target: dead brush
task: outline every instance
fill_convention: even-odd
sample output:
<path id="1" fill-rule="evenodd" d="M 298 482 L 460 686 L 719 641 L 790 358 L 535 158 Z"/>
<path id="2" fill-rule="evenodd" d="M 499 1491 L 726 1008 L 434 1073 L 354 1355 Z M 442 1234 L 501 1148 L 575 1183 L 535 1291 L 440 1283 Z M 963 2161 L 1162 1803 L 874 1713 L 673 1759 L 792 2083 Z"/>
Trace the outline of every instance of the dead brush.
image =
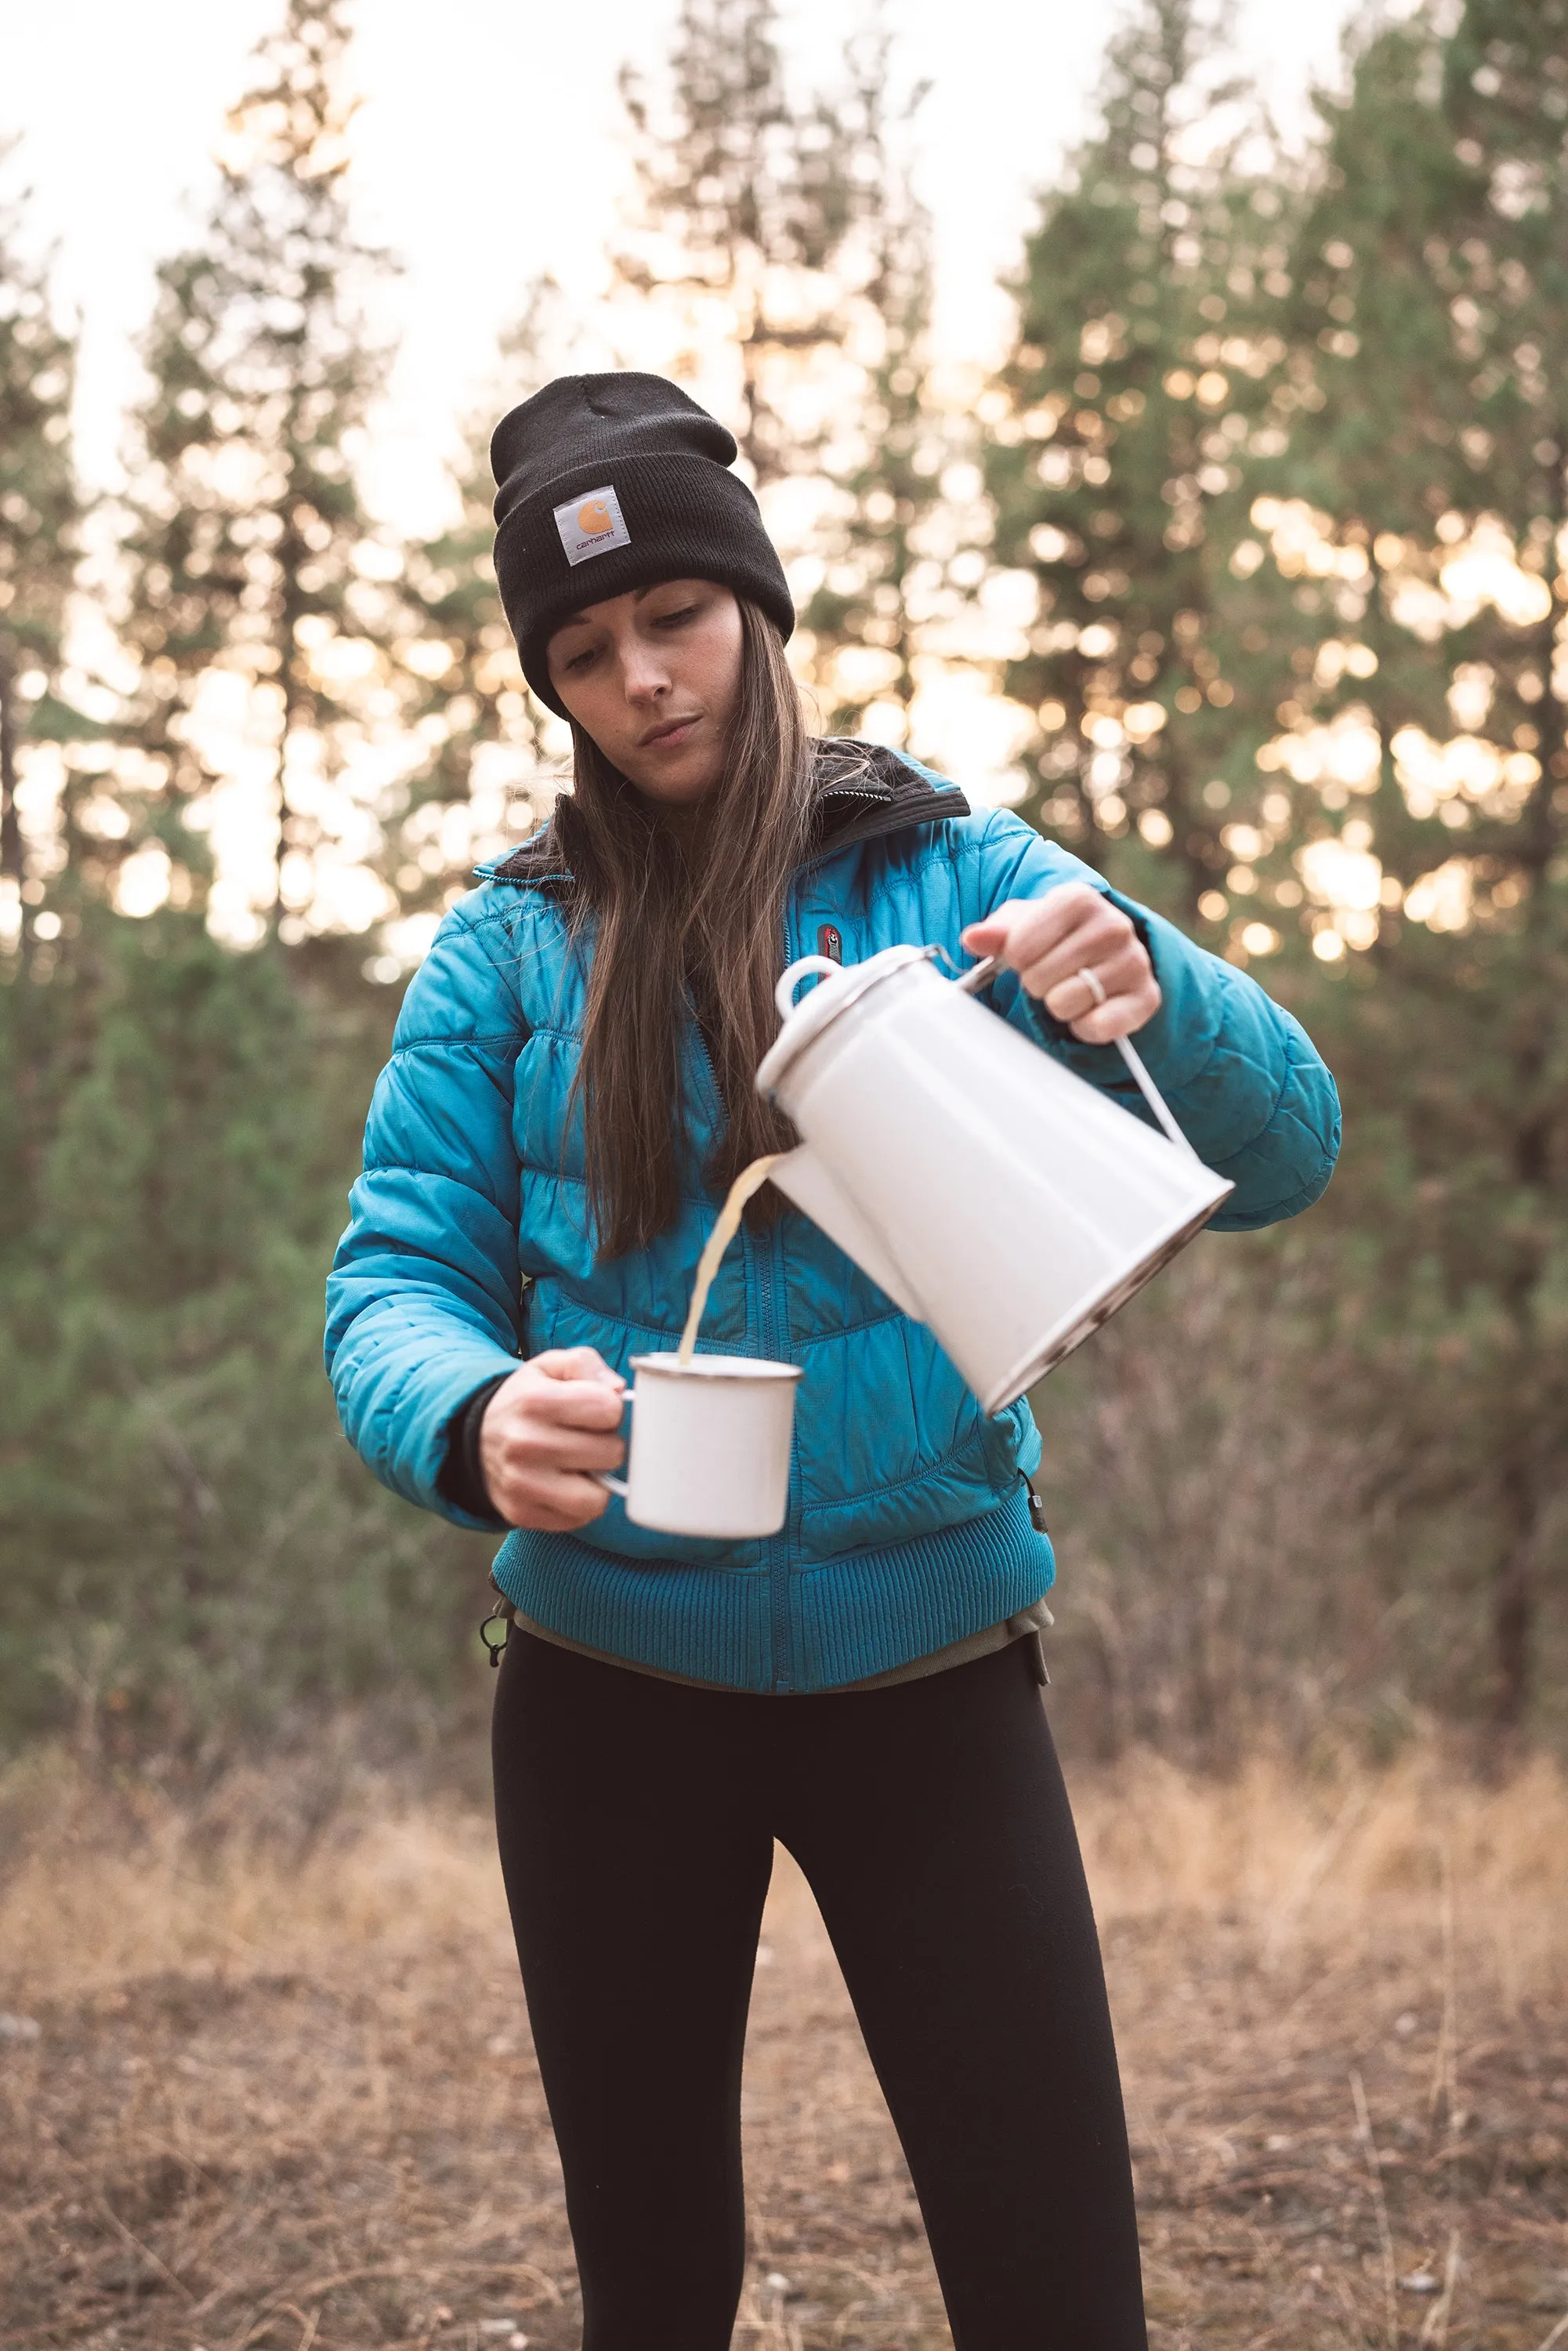
<path id="1" fill-rule="evenodd" d="M 36 1755 L 0 1779 L 0 2270 L 9 2280 L 0 2342 L 169 2351 L 509 2343 L 568 2351 L 579 2325 L 568 2235 L 486 1817 L 462 1803 L 350 1773 L 331 1803 L 311 1803 L 308 1762 L 233 1776 L 203 1796 L 178 1802 L 152 1780 L 104 1782 L 67 1757 Z M 1434 1747 L 1376 1774 L 1346 1765 L 1315 1774 L 1257 1755 L 1224 1782 L 1191 1776 L 1147 1756 L 1076 1776 L 1075 1796 L 1117 2011 L 1140 2192 L 1154 2343 L 1321 2351 L 1393 2346 L 1543 2351 L 1568 2306 L 1568 1785 L 1543 1761 L 1491 1788 L 1458 1776 Z M 911 2189 L 809 1892 L 782 1857 L 769 1908 L 748 2049 L 745 2126 L 755 2259 L 735 2339 L 747 2351 L 938 2351 L 948 2340 Z"/>
<path id="2" fill-rule="evenodd" d="M 1224 1780 L 1194 1777 L 1149 1754 L 1082 1780 L 1075 1797 L 1080 1833 L 1101 1919 L 1187 1912 L 1243 1921 L 1260 1939 L 1260 1956 L 1276 1967 L 1291 1949 L 1330 1942 L 1340 1951 L 1384 1933 L 1389 1915 L 1433 1907 L 1447 1872 L 1471 1938 L 1491 1949 L 1500 1990 L 1512 2005 L 1529 1990 L 1560 1997 L 1568 1987 L 1568 1784 L 1553 1763 L 1538 1757 L 1500 1788 L 1467 1779 L 1434 1747 L 1416 1747 L 1396 1766 L 1375 1774 L 1347 1761 L 1315 1777 L 1281 1757 L 1255 1756 Z"/>
<path id="3" fill-rule="evenodd" d="M 0 1975 L 12 1999 L 89 1997 L 129 1980 L 167 1971 L 303 1968 L 354 1948 L 423 1950 L 465 1921 L 504 1931 L 506 1915 L 487 1821 L 452 1803 L 401 1803 L 384 1782 L 357 1787 L 331 1818 L 303 1841 L 285 1794 L 261 1772 L 237 1771 L 202 1799 L 182 1804 L 149 1781 L 103 1790 L 65 1754 L 30 1759 L 0 1781 L 0 1816 L 26 1817 L 0 1880 Z"/>

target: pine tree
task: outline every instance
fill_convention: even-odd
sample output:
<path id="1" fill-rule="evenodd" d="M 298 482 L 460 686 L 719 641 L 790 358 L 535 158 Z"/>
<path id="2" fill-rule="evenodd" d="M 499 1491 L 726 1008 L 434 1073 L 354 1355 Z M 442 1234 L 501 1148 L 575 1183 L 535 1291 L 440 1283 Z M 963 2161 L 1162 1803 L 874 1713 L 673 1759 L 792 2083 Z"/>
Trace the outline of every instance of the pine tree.
<path id="1" fill-rule="evenodd" d="M 656 88 L 628 68 L 621 88 L 632 129 L 636 177 L 631 239 L 613 258 L 618 287 L 664 316 L 672 344 L 665 364 L 691 378 L 719 371 L 717 392 L 758 488 L 809 468 L 830 426 L 843 328 L 834 261 L 855 212 L 840 123 L 826 101 L 798 102 L 788 88 L 777 40 L 774 0 L 682 0 L 666 72 Z"/>
<path id="2" fill-rule="evenodd" d="M 817 693 L 828 733 L 858 734 L 873 722 L 879 737 L 907 743 L 922 620 L 942 611 L 945 567 L 929 534 L 945 461 L 959 453 L 950 420 L 935 413 L 928 393 L 933 268 L 930 217 L 911 183 L 905 144 L 926 91 L 922 86 L 899 106 L 892 89 L 893 41 L 880 22 L 847 47 L 848 85 L 836 108 L 854 219 L 836 262 L 845 284 L 846 370 L 854 373 L 839 433 L 822 454 L 833 493 L 818 539 L 821 582 L 805 601 L 801 619 L 812 640 L 807 676 Z"/>
<path id="3" fill-rule="evenodd" d="M 683 0 L 665 85 L 656 99 L 636 75 L 622 78 L 637 161 L 636 231 L 616 264 L 620 288 L 643 302 L 640 334 L 663 312 L 670 341 L 663 363 L 696 381 L 730 421 L 803 606 L 796 657 L 831 732 L 860 728 L 873 705 L 876 732 L 907 739 L 921 619 L 943 616 L 961 600 L 944 579 L 948 549 L 928 529 L 958 434 L 928 401 L 931 227 L 907 174 L 908 126 L 925 93 L 894 98 L 894 44 L 878 13 L 846 46 L 842 71 L 831 91 L 798 101 L 785 83 L 772 0 Z"/>
<path id="4" fill-rule="evenodd" d="M 355 238 L 344 185 L 350 103 L 343 89 L 348 38 L 345 0 L 287 0 L 281 26 L 259 45 L 254 83 L 228 117 L 219 191 L 200 243 L 162 265 L 142 355 L 152 386 L 136 415 L 127 636 L 141 664 L 139 739 L 165 773 L 168 844 L 177 854 L 192 822 L 211 821 L 213 786 L 239 772 L 247 779 L 256 885 L 217 912 L 231 935 L 276 921 L 282 937 L 365 926 L 388 905 L 369 870 L 382 815 L 398 801 L 401 684 L 394 652 L 406 623 L 396 585 L 402 556 L 371 528 L 352 470 L 368 408 L 383 383 L 389 354 L 366 329 L 365 302 L 385 259 Z"/>
<path id="5" fill-rule="evenodd" d="M 26 256 L 24 240 L 25 199 L 0 209 L 0 954 L 16 951 L 23 937 L 26 903 L 42 896 L 41 879 L 26 874 L 17 795 L 25 744 L 66 739 L 82 731 L 81 722 L 57 692 L 64 626 L 78 555 L 81 501 L 74 472 L 69 430 L 76 360 L 75 340 L 56 319 L 46 267 Z"/>
<path id="6" fill-rule="evenodd" d="M 47 266 L 27 253 L 25 198 L 0 210 L 0 1287 L 26 1255 L 45 1158 L 66 1091 L 86 1049 L 100 940 L 102 893 L 86 888 L 89 848 L 95 872 L 107 879 L 110 842 L 85 841 L 78 812 L 97 800 L 100 745 L 89 753 L 84 739 L 101 732 L 74 706 L 82 683 L 65 664 L 65 638 L 79 554 L 83 503 L 75 477 L 70 434 L 76 344 L 52 308 Z M 27 828 L 19 801 L 31 783 L 39 795 Z"/>
<path id="7" fill-rule="evenodd" d="M 1345 99 L 1324 102 L 1328 137 L 1293 263 L 1291 382 L 1313 402 L 1291 420 L 1291 449 L 1256 516 L 1274 558 L 1253 584 L 1274 582 L 1270 634 L 1291 667 L 1266 762 L 1298 791 L 1296 863 L 1308 881 L 1316 947 L 1349 987 L 1325 987 L 1316 1013 L 1346 1082 L 1356 1144 L 1328 1213 L 1362 1236 L 1364 1328 L 1376 1407 L 1398 1429 L 1405 1500 L 1433 1552 L 1457 1513 L 1468 1527 L 1490 1620 L 1490 1717 L 1500 1734 L 1517 1733 L 1530 1707 L 1545 1601 L 1562 1569 L 1551 1530 L 1560 1522 L 1568 1403 L 1559 1314 L 1568 1158 L 1568 894 L 1560 846 L 1568 801 L 1563 645 L 1568 640 L 1568 410 L 1562 389 L 1568 369 L 1568 11 L 1560 0 L 1470 0 L 1449 33 L 1427 9 L 1364 40 Z M 1337 728 L 1349 765 L 1325 755 Z"/>
<path id="8" fill-rule="evenodd" d="M 547 278 L 534 287 L 519 319 L 502 337 L 496 386 L 464 431 L 465 456 L 451 483 L 457 514 L 448 527 L 407 550 L 405 589 L 416 632 L 402 650 L 402 666 L 420 682 L 407 718 L 430 750 L 426 765 L 410 780 L 408 809 L 389 841 L 390 878 L 403 906 L 422 916 L 417 929 L 427 930 L 434 909 L 466 882 L 475 860 L 499 855 L 549 811 L 554 786 L 543 781 L 536 798 L 528 789 L 547 773 L 543 716 L 528 692 L 496 585 L 490 434 L 500 413 L 536 391 L 568 360 L 570 343 L 557 287 Z"/>
<path id="9" fill-rule="evenodd" d="M 364 1099 L 387 1047 L 392 993 L 366 990 L 375 1026 L 301 982 L 302 956 L 272 941 L 239 955 L 206 935 L 197 913 L 163 908 L 141 923 L 106 916 L 91 1032 L 52 1072 L 57 1098 L 21 1245 L 0 1255 L 6 1347 L 0 1351 L 0 1578 L 7 1596 L 0 1657 L 0 1720 L 8 1735 L 58 1719 L 57 1671 L 74 1672 L 100 1649 L 110 1656 L 125 1727 L 150 1745 L 227 1744 L 300 1707 L 373 1687 L 413 1693 L 442 1681 L 455 1656 L 450 1579 L 465 1562 L 482 1584 L 478 1546 L 409 1511 L 376 1487 L 343 1444 L 320 1368 L 320 1287 L 356 1155 Z"/>
<path id="10" fill-rule="evenodd" d="M 1391 872 L 1417 872 L 1441 856 L 1441 833 L 1408 808 L 1396 784 L 1393 740 L 1406 725 L 1447 733 L 1446 666 L 1432 658 L 1430 619 L 1441 600 L 1436 579 L 1447 557 L 1434 526 L 1474 484 L 1460 448 L 1473 398 L 1455 349 L 1450 295 L 1431 266 L 1451 227 L 1458 166 L 1451 131 L 1436 105 L 1440 56 L 1430 23 L 1419 17 L 1377 30 L 1357 53 L 1348 97 L 1320 96 L 1326 136 L 1297 229 L 1280 323 L 1291 349 L 1270 402 L 1281 452 L 1256 474 L 1249 596 L 1267 635 L 1278 683 L 1277 740 L 1261 760 L 1296 801 L 1294 820 L 1278 829 L 1276 865 L 1288 873 L 1301 844 L 1346 836 L 1351 855 L 1364 854 L 1363 830 L 1373 827 Z M 1322 956 L 1369 946 L 1380 925 L 1375 891 L 1370 905 L 1310 908 L 1305 917 Z"/>
<path id="11" fill-rule="evenodd" d="M 1251 669 L 1263 643 L 1227 624 L 1229 557 L 1246 532 L 1248 465 L 1275 442 L 1266 402 L 1284 350 L 1270 314 L 1286 255 L 1278 178 L 1240 172 L 1238 154 L 1252 130 L 1235 87 L 1220 79 L 1221 34 L 1191 0 L 1144 0 L 1107 50 L 1100 132 L 1075 156 L 1070 185 L 1045 194 L 1018 284 L 1019 338 L 1000 379 L 1006 402 L 989 430 L 984 470 L 998 513 L 995 560 L 1034 576 L 1040 605 L 1028 655 L 1008 668 L 1008 692 L 1038 715 L 1030 810 L 1097 862 L 1113 855 L 1161 893 L 1137 842 L 1169 856 L 1184 911 L 1225 915 L 1215 886 L 1230 861 L 1220 813 L 1256 790 L 1252 750 L 1270 727 Z"/>
<path id="12" fill-rule="evenodd" d="M 201 246 L 165 265 L 144 352 L 153 385 L 138 415 L 129 531 L 126 634 L 141 675 L 107 771 L 91 778 L 50 898 L 77 894 L 0 994 L 0 1304 L 10 1344 L 0 1354 L 0 1566 L 10 1599 L 0 1654 L 0 1712 L 10 1724 L 49 1719 L 51 1653 L 112 1654 L 122 1699 L 147 1736 L 178 1739 L 390 1677 L 414 1687 L 443 1670 L 440 1587 L 463 1547 L 395 1510 L 346 1454 L 319 1373 L 320 1281 L 393 1004 L 327 940 L 308 955 L 289 936 L 360 926 L 390 902 L 373 872 L 380 820 L 396 814 L 412 754 L 402 724 L 413 688 L 402 657 L 421 630 L 398 582 L 402 556 L 371 531 L 352 479 L 357 436 L 383 364 L 362 333 L 360 305 L 376 260 L 352 240 L 342 189 L 344 23 L 340 0 L 289 0 L 282 30 L 263 45 L 254 88 L 231 117 L 220 193 Z M 253 954 L 234 954 L 203 925 L 243 937 L 242 904 L 200 906 L 201 839 L 185 822 L 243 796 L 247 762 L 259 768 L 257 864 L 273 860 L 281 815 L 283 914 Z M 143 808 L 193 896 L 131 923 L 110 909 L 111 870 Z M 28 574 L 37 667 L 52 662 L 68 568 L 57 585 Z M 15 433 L 0 465 L 28 465 L 56 442 Z"/>

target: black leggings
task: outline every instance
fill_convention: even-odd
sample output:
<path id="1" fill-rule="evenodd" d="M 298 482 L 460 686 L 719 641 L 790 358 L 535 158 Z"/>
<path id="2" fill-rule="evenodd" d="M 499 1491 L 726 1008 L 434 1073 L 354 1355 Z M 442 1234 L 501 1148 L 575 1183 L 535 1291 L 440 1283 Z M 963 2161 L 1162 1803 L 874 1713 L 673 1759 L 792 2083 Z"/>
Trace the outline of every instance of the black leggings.
<path id="1" fill-rule="evenodd" d="M 561 2157 L 584 2304 L 583 2351 L 720 2351 L 730 2343 L 745 2262 L 739 2109 L 743 2043 L 758 1931 L 776 1837 L 796 1856 L 817 1898 L 908 2161 L 958 2351 L 1143 2351 L 1146 2344 L 1127 2142 L 1098 1944 L 1074 1829 L 1026 1642 L 926 1678 L 866 1693 L 775 1698 L 674 1686 L 513 1632 L 499 1679 L 492 1738 L 500 1853 L 541 2075 Z"/>

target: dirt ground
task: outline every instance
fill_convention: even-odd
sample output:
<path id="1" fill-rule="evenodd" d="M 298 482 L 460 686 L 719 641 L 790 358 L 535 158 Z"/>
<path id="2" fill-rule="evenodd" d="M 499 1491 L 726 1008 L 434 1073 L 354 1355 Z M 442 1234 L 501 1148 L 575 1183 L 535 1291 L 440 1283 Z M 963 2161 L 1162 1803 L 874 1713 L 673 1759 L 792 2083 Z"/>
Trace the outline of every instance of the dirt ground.
<path id="1" fill-rule="evenodd" d="M 483 1815 L 363 1780 L 303 1830 L 306 1779 L 235 1780 L 197 1805 L 37 1758 L 0 1783 L 0 2346 L 119 2346 L 119 2351 L 351 2351 L 402 2345 L 566 2351 L 579 2340 L 574 2279 L 560 2190 Z M 1136 2161 L 1154 2344 L 1254 2351 L 1444 2346 L 1531 2351 L 1568 2345 L 1568 1787 L 1542 1765 L 1489 1792 L 1424 1756 L 1381 1777 L 1259 1766 L 1221 1788 L 1147 1763 L 1074 1778 L 1120 2035 Z M 745 2351 L 933 2351 L 950 2343 L 906 2173 L 809 1893 L 780 1855 L 756 1987 L 744 2105 L 754 2262 L 735 2342 Z"/>

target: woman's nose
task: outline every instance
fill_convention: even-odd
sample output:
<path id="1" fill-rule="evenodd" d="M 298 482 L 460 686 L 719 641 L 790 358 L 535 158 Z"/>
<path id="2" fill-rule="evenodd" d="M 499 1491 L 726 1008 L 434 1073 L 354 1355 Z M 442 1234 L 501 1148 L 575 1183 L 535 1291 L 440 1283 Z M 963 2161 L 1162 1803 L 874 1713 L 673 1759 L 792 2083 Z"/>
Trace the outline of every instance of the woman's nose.
<path id="1" fill-rule="evenodd" d="M 654 649 L 632 648 L 623 653 L 622 665 L 623 688 L 628 699 L 635 702 L 653 700 L 669 689 L 668 669 Z"/>

